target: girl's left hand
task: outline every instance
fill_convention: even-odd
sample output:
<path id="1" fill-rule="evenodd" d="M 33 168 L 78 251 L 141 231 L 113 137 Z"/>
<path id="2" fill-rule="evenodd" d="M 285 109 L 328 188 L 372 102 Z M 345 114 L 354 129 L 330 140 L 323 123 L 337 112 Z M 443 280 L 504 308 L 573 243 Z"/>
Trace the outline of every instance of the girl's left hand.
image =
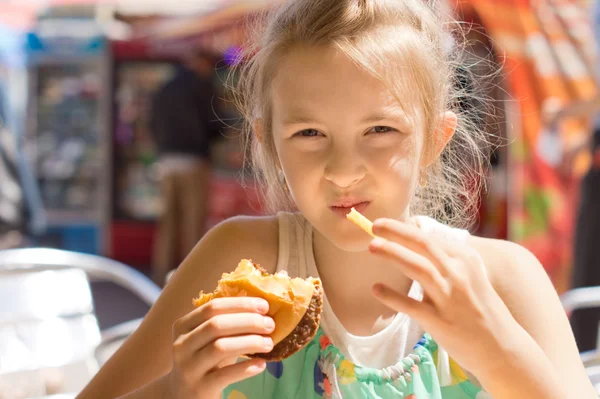
<path id="1" fill-rule="evenodd" d="M 489 375 L 507 366 L 507 355 L 515 352 L 514 347 L 527 333 L 516 321 L 489 281 L 482 258 L 476 251 L 465 243 L 425 233 L 417 227 L 392 219 L 380 219 L 374 222 L 373 231 L 377 237 L 372 240 L 370 250 L 375 254 L 394 261 L 402 272 L 410 278 L 419 282 L 424 290 L 425 298 L 421 303 L 383 284 L 374 285 L 374 294 L 382 303 L 399 312 L 405 313 L 417 320 L 426 331 L 462 366 L 477 376 Z"/>

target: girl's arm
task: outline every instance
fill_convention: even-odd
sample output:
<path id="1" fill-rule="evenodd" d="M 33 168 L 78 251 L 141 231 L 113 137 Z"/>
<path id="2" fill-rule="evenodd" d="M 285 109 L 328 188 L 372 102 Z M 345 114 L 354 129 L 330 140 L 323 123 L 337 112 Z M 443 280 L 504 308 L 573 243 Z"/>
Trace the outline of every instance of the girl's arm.
<path id="1" fill-rule="evenodd" d="M 116 399 L 166 399 L 170 398 L 169 385 L 168 379 L 169 375 L 168 374 L 128 394 L 127 394 Z"/>
<path id="2" fill-rule="evenodd" d="M 158 300 L 151 309 L 138 329 L 107 362 L 77 398 L 112 399 L 127 394 L 152 383 L 153 387 L 162 387 L 164 382 L 161 378 L 169 373 L 173 364 L 172 353 L 172 331 L 174 321 L 189 313 L 193 308 L 192 299 L 198 296 L 200 290 L 212 291 L 222 273 L 232 271 L 242 257 L 249 257 L 261 263 L 267 270 L 275 267 L 277 252 L 277 225 L 269 218 L 236 218 L 219 225 L 206 235 L 192 251 L 169 281 Z M 131 398 L 142 397 L 149 392 L 156 393 L 149 387 L 132 395 Z"/>
<path id="3" fill-rule="evenodd" d="M 515 343 L 515 359 L 495 375 L 482 378 L 482 383 L 500 392 L 506 391 L 507 395 L 497 397 L 517 397 L 508 395 L 507 390 L 515 386 L 558 386 L 566 388 L 569 397 L 586 399 L 598 397 L 584 369 L 568 319 L 553 286 L 541 264 L 529 251 L 514 243 L 473 237 L 471 243 L 483 258 L 492 284 L 516 320 L 526 333 L 522 335 L 522 340 Z"/>

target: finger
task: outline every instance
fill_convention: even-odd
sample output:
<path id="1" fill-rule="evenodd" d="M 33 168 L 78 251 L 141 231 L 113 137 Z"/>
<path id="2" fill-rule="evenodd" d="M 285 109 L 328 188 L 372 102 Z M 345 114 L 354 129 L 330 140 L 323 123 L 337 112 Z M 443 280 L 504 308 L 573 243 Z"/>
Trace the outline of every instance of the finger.
<path id="1" fill-rule="evenodd" d="M 438 270 L 427 258 L 395 242 L 379 237 L 377 237 L 371 241 L 370 248 L 371 252 L 389 259 L 397 263 L 404 273 L 410 278 L 419 282 L 425 291 L 430 295 L 434 302 L 442 306 L 447 298 L 448 288 L 447 283 Z"/>
<path id="2" fill-rule="evenodd" d="M 448 256 L 444 249 L 444 246 L 440 245 L 441 240 L 431 236 L 415 226 L 392 219 L 379 219 L 374 222 L 373 231 L 375 235 L 391 240 L 396 241 L 428 258 L 438 269 L 444 278 L 447 274 Z"/>
<path id="3" fill-rule="evenodd" d="M 264 315 L 268 312 L 269 306 L 268 302 L 262 298 L 244 297 L 226 297 L 222 298 L 216 298 L 190 312 L 178 320 L 175 327 L 177 335 L 183 334 L 193 330 L 210 318 L 221 314 L 244 313 L 255 313 Z"/>
<path id="4" fill-rule="evenodd" d="M 253 359 L 251 360 L 245 361 L 222 368 L 216 370 L 206 375 L 205 380 L 207 385 L 216 387 L 216 390 L 221 391 L 230 385 L 248 378 L 254 377 L 262 372 L 266 369 L 266 361 L 259 359 Z"/>
<path id="5" fill-rule="evenodd" d="M 436 318 L 436 312 L 434 307 L 427 303 L 418 301 L 408 296 L 398 292 L 383 284 L 375 284 L 373 287 L 373 293 L 376 299 L 377 299 L 382 303 L 395 311 L 406 314 L 413 318 L 421 323 L 427 324 Z"/>
<path id="6" fill-rule="evenodd" d="M 272 318 L 254 313 L 239 313 L 235 314 L 222 314 L 213 317 L 189 333 L 181 335 L 175 339 L 174 346 L 176 349 L 190 356 L 210 343 L 215 340 L 224 337 L 250 334 L 269 335 L 275 328 L 275 324 Z"/>
<path id="7" fill-rule="evenodd" d="M 210 343 L 197 353 L 192 360 L 194 369 L 203 375 L 207 373 L 225 360 L 232 358 L 237 358 L 245 355 L 257 353 L 269 353 L 273 348 L 273 342 L 271 338 L 258 335 L 243 335 L 241 336 L 220 338 Z"/>

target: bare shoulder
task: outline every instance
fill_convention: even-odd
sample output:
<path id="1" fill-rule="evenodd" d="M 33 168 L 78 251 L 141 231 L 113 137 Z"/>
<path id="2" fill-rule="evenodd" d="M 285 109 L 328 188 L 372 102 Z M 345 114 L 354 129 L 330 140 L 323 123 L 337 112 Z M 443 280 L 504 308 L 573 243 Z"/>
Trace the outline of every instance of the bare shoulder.
<path id="1" fill-rule="evenodd" d="M 220 259 L 237 259 L 234 268 L 241 257 L 250 258 L 268 268 L 275 267 L 274 263 L 277 259 L 278 239 L 278 220 L 276 216 L 253 217 L 249 216 L 238 216 L 225 221 L 210 230 L 189 255 L 190 260 L 199 258 L 216 257 Z"/>
<path id="2" fill-rule="evenodd" d="M 278 253 L 278 222 L 276 216 L 255 217 L 239 216 L 225 221 L 209 231 L 199 242 L 180 266 L 172 281 L 176 283 L 183 278 L 186 284 L 196 281 L 203 287 L 209 281 L 213 286 L 224 272 L 232 271 L 242 258 L 251 259 L 270 272 L 275 271 Z"/>
<path id="3" fill-rule="evenodd" d="M 261 264 L 268 272 L 275 271 L 278 253 L 278 223 L 276 217 L 237 217 L 225 221 L 210 230 L 198 243 L 178 268 L 164 289 L 159 299 L 147 317 L 150 323 L 154 318 L 154 314 L 163 319 L 168 313 L 170 318 L 182 316 L 193 309 L 192 301 L 201 291 L 210 292 L 216 287 L 218 281 L 223 273 L 233 271 L 241 259 L 245 258 Z"/>
<path id="4" fill-rule="evenodd" d="M 225 271 L 236 267 L 240 259 L 244 258 L 251 259 L 270 272 L 275 270 L 278 255 L 279 229 L 277 216 L 265 216 L 259 217 L 239 216 L 227 220 L 214 228 L 206 235 L 205 240 L 201 240 L 190 254 L 189 259 L 210 258 L 219 259 L 219 264 L 223 264 Z"/>
<path id="5" fill-rule="evenodd" d="M 504 240 L 470 236 L 469 239 L 469 245 L 478 252 L 483 260 L 490 280 L 496 289 L 501 288 L 507 285 L 514 284 L 516 277 L 541 273 L 546 275 L 542 266 L 534 254 L 524 247 L 516 243 Z"/>
<path id="6" fill-rule="evenodd" d="M 470 244 L 480 255 L 485 265 L 489 279 L 495 290 L 518 322 L 536 338 L 543 340 L 541 331 L 549 325 L 556 323 L 560 324 L 559 330 L 566 330 L 565 335 L 568 335 L 569 329 L 558 295 L 547 273 L 539 261 L 529 250 L 518 244 L 508 241 L 474 237 L 470 237 Z"/>

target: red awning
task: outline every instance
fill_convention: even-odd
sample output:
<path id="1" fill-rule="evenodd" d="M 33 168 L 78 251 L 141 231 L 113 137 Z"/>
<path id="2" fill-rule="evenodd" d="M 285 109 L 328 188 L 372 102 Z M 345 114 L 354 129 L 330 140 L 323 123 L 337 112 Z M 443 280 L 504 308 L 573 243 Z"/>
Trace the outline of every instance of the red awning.
<path id="1" fill-rule="evenodd" d="M 145 25 L 139 32 L 138 35 L 143 36 L 154 37 L 166 39 L 178 39 L 184 37 L 199 36 L 207 33 L 220 31 L 225 27 L 230 27 L 245 17 L 254 14 L 267 10 L 277 4 L 281 3 L 283 0 L 257 0 L 250 2 L 247 0 L 237 0 L 228 2 L 221 7 L 216 8 L 213 12 L 183 17 L 176 16 L 163 19 L 149 25 Z"/>

